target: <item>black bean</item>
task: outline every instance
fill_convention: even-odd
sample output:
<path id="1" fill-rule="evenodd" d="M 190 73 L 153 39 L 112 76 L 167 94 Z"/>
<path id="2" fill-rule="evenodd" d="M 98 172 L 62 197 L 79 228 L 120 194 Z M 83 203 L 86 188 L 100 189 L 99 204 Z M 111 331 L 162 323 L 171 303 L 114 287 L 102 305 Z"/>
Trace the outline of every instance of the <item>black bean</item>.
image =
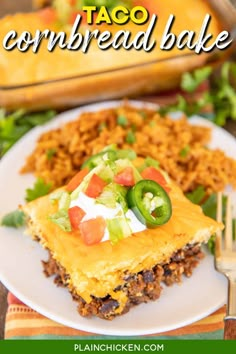
<path id="1" fill-rule="evenodd" d="M 172 258 L 171 261 L 176 262 L 178 262 L 184 259 L 184 254 L 181 250 L 181 252 L 177 252 Z"/>
<path id="2" fill-rule="evenodd" d="M 104 314 L 109 314 L 109 313 L 114 311 L 115 309 L 119 307 L 119 305 L 118 301 L 111 299 L 110 300 L 106 300 L 102 305 L 100 308 L 100 312 Z"/>
<path id="3" fill-rule="evenodd" d="M 171 269 L 167 268 L 165 268 L 164 271 L 164 276 L 170 276 L 172 273 Z"/>
<path id="4" fill-rule="evenodd" d="M 146 270 L 148 271 L 143 271 L 142 273 L 143 279 L 145 283 L 150 283 L 154 281 L 155 280 L 154 273 L 152 270 Z"/>

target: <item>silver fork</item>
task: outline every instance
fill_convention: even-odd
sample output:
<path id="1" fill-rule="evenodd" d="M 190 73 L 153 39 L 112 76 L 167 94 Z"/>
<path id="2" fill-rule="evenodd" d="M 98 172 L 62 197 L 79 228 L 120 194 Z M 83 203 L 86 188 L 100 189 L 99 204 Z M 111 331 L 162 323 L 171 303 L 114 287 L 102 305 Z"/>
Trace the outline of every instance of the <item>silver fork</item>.
<path id="1" fill-rule="evenodd" d="M 227 199 L 226 214 L 224 237 L 224 241 L 222 238 L 222 230 L 216 234 L 215 253 L 215 266 L 218 271 L 225 275 L 228 279 L 228 295 L 227 310 L 226 315 L 224 319 L 225 324 L 224 327 L 224 339 L 236 339 L 236 249 L 234 249 L 233 241 L 232 222 L 232 208 L 231 199 L 229 195 Z M 217 198 L 217 221 L 222 222 L 222 193 L 218 193 Z"/>

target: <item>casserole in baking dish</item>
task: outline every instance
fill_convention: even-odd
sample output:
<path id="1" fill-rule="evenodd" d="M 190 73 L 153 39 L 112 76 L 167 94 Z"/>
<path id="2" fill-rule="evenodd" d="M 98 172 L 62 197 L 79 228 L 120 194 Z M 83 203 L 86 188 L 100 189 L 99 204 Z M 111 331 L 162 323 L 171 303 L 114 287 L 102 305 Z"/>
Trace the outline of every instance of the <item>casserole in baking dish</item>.
<path id="1" fill-rule="evenodd" d="M 156 13 L 158 18 L 153 34 L 157 44 L 153 50 L 147 53 L 143 50 L 125 50 L 125 48 L 104 50 L 98 48 L 96 41 L 92 41 L 89 49 L 86 54 L 79 51 L 63 50 L 57 47 L 50 53 L 46 47 L 46 41 L 42 41 L 42 45 L 36 54 L 30 49 L 22 53 L 16 49 L 9 51 L 1 49 L 0 62 L 0 105 L 9 108 L 23 107 L 36 108 L 57 107 L 61 108 L 87 102 L 108 98 L 130 96 L 156 91 L 166 90 L 175 87 L 178 83 L 182 73 L 203 65 L 210 60 L 215 59 L 219 56 L 225 55 L 227 51 L 208 53 L 197 55 L 188 49 L 180 50 L 175 47 L 169 51 L 160 50 L 160 41 L 170 14 L 176 16 L 172 28 L 176 35 L 182 31 L 188 29 L 199 33 L 204 19 L 207 13 L 212 16 L 208 30 L 215 38 L 222 31 L 222 26 L 214 12 L 204 0 L 176 1 L 156 1 L 151 3 L 143 0 L 137 1 L 125 1 L 129 6 L 140 5 L 146 6 L 150 14 Z M 71 32 L 71 24 L 67 20 L 63 22 L 63 17 L 57 4 L 56 11 L 49 8 L 30 13 L 22 13 L 7 16 L 0 20 L 1 30 L 0 39 L 2 43 L 6 34 L 13 29 L 19 34 L 26 30 L 34 35 L 35 31 L 48 29 L 56 32 L 60 31 Z M 98 26 L 101 31 L 110 30 L 113 34 L 122 28 L 131 31 L 133 35 L 139 31 L 146 31 L 150 21 L 143 25 L 136 25 L 130 21 L 125 25 L 120 26 L 116 24 L 109 25 L 105 24 Z M 83 33 L 88 27 L 84 20 L 79 29 Z M 58 0 L 54 3 L 64 4 L 67 0 Z"/>

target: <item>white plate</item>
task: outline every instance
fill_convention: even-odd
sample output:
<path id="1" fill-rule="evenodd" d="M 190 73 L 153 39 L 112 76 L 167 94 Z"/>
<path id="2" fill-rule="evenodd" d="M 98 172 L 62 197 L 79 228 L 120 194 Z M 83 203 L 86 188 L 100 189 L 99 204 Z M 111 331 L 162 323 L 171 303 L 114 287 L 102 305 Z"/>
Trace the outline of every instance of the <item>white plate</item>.
<path id="1" fill-rule="evenodd" d="M 70 294 L 65 289 L 56 287 L 51 278 L 46 278 L 42 272 L 41 259 L 47 259 L 47 254 L 38 243 L 31 240 L 29 236 L 24 235 L 22 230 L 0 227 L 0 278 L 7 288 L 26 304 L 47 317 L 67 326 L 98 334 L 115 335 L 141 335 L 157 333 L 178 328 L 203 318 L 225 304 L 227 287 L 225 278 L 216 272 L 213 265 L 213 257 L 208 254 L 195 271 L 193 277 L 184 279 L 182 285 L 175 285 L 171 287 L 165 287 L 159 300 L 146 304 L 142 304 L 134 308 L 127 314 L 112 321 L 107 321 L 95 318 L 87 319 L 80 317 L 76 310 L 76 303 L 72 301 Z M 0 163 L 0 216 L 15 209 L 19 203 L 24 202 L 25 189 L 33 185 L 34 179 L 32 175 L 19 175 L 18 171 L 23 166 L 26 157 L 33 150 L 36 140 L 42 132 L 57 127 L 62 123 L 74 119 L 83 111 L 95 111 L 99 109 L 117 106 L 123 103 L 116 101 L 92 105 L 69 111 L 59 115 L 56 119 L 45 126 L 34 129 L 19 141 L 6 155 Z M 218 147 L 225 151 L 229 156 L 236 156 L 236 141 L 229 133 L 199 117 L 194 117 L 192 123 L 211 126 L 213 131 L 211 147 Z M 145 103 L 131 102 L 141 108 Z M 151 107 L 157 107 L 151 104 L 145 105 Z"/>

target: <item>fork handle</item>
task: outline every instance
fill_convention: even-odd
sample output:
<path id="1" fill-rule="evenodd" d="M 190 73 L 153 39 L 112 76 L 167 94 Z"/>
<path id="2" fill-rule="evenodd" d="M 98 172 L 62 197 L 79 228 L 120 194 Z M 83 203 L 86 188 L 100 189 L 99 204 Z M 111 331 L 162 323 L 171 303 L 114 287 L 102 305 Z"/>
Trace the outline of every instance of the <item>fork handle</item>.
<path id="1" fill-rule="evenodd" d="M 226 315 L 224 321 L 225 321 L 224 332 L 224 339 L 236 339 L 236 274 L 232 273 L 228 278 L 228 302 Z"/>
<path id="2" fill-rule="evenodd" d="M 227 340 L 235 340 L 236 338 L 236 317 L 226 316 L 224 320 L 225 321 L 224 334 L 224 339 Z"/>

